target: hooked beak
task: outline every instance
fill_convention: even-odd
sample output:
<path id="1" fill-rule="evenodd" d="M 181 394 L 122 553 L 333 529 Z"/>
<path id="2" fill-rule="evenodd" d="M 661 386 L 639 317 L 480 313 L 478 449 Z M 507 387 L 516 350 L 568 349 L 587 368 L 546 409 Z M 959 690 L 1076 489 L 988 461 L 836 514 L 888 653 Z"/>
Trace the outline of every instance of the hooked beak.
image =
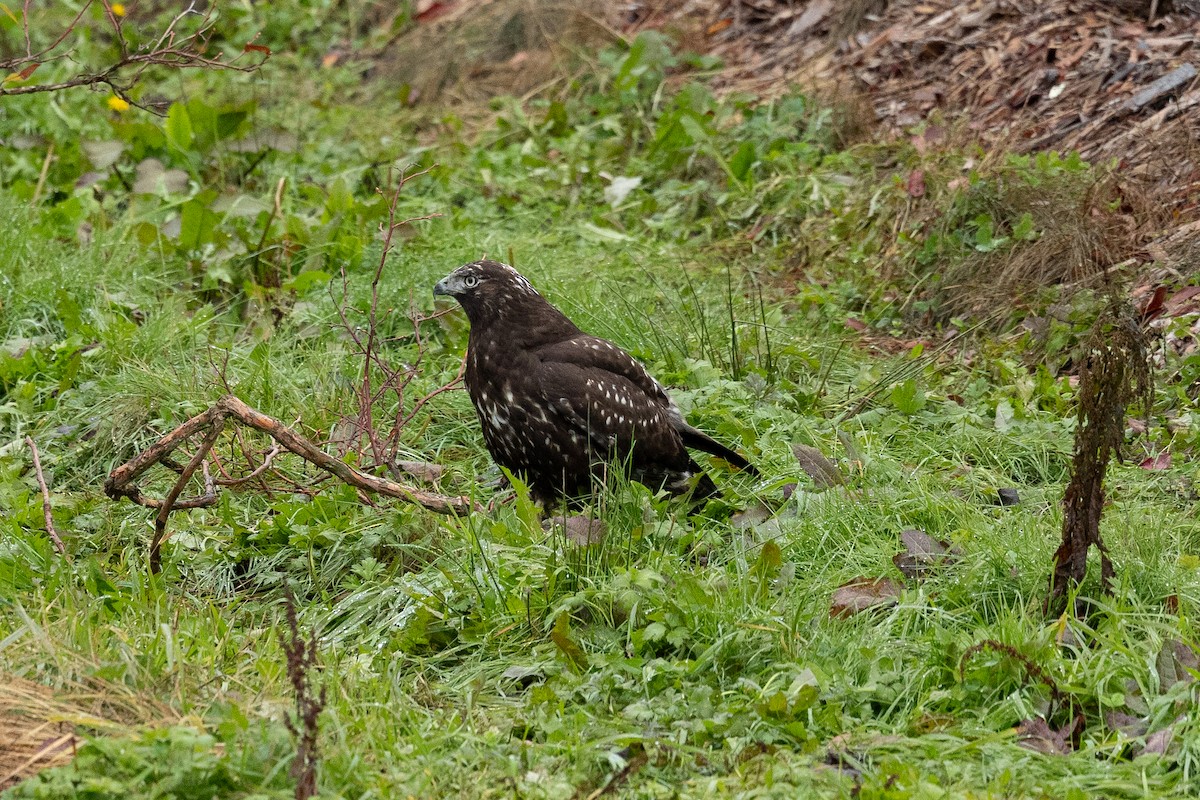
<path id="1" fill-rule="evenodd" d="M 436 283 L 433 288 L 433 296 L 441 295 L 450 296 L 454 296 L 456 287 L 455 282 L 452 276 L 447 276 Z"/>

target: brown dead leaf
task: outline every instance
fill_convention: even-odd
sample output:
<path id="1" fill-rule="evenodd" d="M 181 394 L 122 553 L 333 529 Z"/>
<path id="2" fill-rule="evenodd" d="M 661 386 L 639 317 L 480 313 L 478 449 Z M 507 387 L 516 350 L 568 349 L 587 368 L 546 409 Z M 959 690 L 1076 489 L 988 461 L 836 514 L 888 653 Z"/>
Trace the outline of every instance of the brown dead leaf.
<path id="1" fill-rule="evenodd" d="M 1192 313 L 1200 309 L 1200 286 L 1188 286 L 1173 295 L 1164 302 L 1164 313 L 1170 317 L 1176 317 L 1186 313 Z"/>
<path id="2" fill-rule="evenodd" d="M 903 589 L 902 585 L 888 578 L 877 578 L 859 577 L 835 589 L 831 599 L 830 616 L 834 618 L 846 618 L 870 608 L 895 605 Z"/>
<path id="3" fill-rule="evenodd" d="M 712 36 L 724 30 L 733 24 L 733 19 L 728 17 L 717 20 L 706 28 L 706 35 Z"/>
<path id="4" fill-rule="evenodd" d="M 400 461 L 395 464 L 403 472 L 411 476 L 428 483 L 437 483 L 444 472 L 444 466 L 435 463 L 416 461 Z"/>
<path id="5" fill-rule="evenodd" d="M 918 169 L 911 172 L 907 178 L 906 189 L 908 195 L 912 198 L 919 198 L 924 196 L 926 192 L 925 180 L 923 171 Z"/>
<path id="6" fill-rule="evenodd" d="M 1171 466 L 1171 454 L 1168 452 L 1162 452 L 1155 456 L 1146 458 L 1138 465 L 1143 469 L 1156 471 L 1169 469 Z"/>
<path id="7" fill-rule="evenodd" d="M 3 83 L 12 82 L 23 81 L 28 79 L 40 65 L 39 63 L 31 63 L 18 72 L 10 74 L 3 79 Z"/>
<path id="8" fill-rule="evenodd" d="M 1141 748 L 1135 751 L 1135 757 L 1145 755 L 1165 755 L 1169 747 L 1174 735 L 1173 725 L 1161 729 L 1153 733 L 1146 737 L 1145 745 Z M 1176 720 L 1178 723 L 1183 717 Z"/>
<path id="9" fill-rule="evenodd" d="M 793 21 L 787 32 L 788 38 L 794 38 L 802 36 L 822 22 L 833 8 L 834 3 L 830 0 L 813 0 L 799 17 Z"/>
<path id="10" fill-rule="evenodd" d="M 904 576 L 911 580 L 921 580 L 929 574 L 933 568 L 948 561 L 955 553 L 947 541 L 935 540 L 923 531 L 916 529 L 909 529 L 901 532 L 900 539 L 906 550 L 893 556 L 893 563 Z"/>
<path id="11" fill-rule="evenodd" d="M 1119 711 L 1111 710 L 1104 713 L 1104 721 L 1108 728 L 1130 738 L 1137 738 L 1145 735 L 1149 723 L 1144 719 Z"/>
<path id="12" fill-rule="evenodd" d="M 1076 717 L 1070 725 L 1058 730 L 1053 730 L 1044 719 L 1038 718 L 1024 720 L 1017 725 L 1018 744 L 1031 750 L 1051 755 L 1067 755 L 1074 750 L 1071 739 L 1075 731 L 1082 723 L 1082 717 Z"/>
<path id="13" fill-rule="evenodd" d="M 803 471 L 811 477 L 817 490 L 827 489 L 844 483 L 844 478 L 836 464 L 822 454 L 817 448 L 795 443 L 792 447 L 793 453 Z"/>
<path id="14" fill-rule="evenodd" d="M 417 23 L 428 23 L 450 12 L 456 4 L 453 0 L 418 0 L 417 7 L 417 13 L 414 18 Z"/>
<path id="15" fill-rule="evenodd" d="M 1156 288 L 1151 296 L 1143 306 L 1139 313 L 1142 323 L 1152 320 L 1161 314 L 1164 308 L 1168 287 L 1164 285 L 1161 285 Z"/>
<path id="16" fill-rule="evenodd" d="M 607 525 L 601 520 L 581 515 L 555 517 L 542 523 L 544 528 L 559 527 L 567 540 L 576 546 L 585 547 L 602 542 L 607 534 Z"/>

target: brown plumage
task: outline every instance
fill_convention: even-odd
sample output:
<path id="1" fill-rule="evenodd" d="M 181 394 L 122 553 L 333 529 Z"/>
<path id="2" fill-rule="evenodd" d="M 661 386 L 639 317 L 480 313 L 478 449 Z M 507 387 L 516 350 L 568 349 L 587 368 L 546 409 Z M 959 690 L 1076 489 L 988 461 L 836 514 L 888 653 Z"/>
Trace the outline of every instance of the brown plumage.
<path id="1" fill-rule="evenodd" d="M 696 498 L 714 495 L 716 487 L 687 451 L 689 447 L 713 454 L 752 474 L 758 473 L 745 458 L 686 423 L 665 390 L 637 360 L 608 341 L 584 333 L 536 291 L 513 267 L 486 259 L 461 266 L 434 286 L 434 295 L 451 295 L 463 306 L 470 324 L 465 384 L 480 421 L 487 448 L 498 464 L 524 476 L 537 500 L 583 495 L 607 466 L 615 461 L 629 464 L 633 478 L 653 488 L 664 487 L 676 494 L 691 491 Z"/>

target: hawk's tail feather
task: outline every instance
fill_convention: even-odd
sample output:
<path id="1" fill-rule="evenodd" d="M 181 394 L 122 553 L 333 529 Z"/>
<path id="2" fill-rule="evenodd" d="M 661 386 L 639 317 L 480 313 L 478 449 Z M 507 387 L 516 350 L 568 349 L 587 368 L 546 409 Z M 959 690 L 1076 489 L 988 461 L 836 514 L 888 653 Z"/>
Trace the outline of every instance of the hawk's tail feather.
<path id="1" fill-rule="evenodd" d="M 700 470 L 697 474 L 694 485 L 689 494 L 692 501 L 703 501 L 713 497 L 718 497 L 720 492 L 717 486 L 706 473 L 696 466 L 696 470 Z"/>
<path id="2" fill-rule="evenodd" d="M 685 424 L 679 430 L 683 443 L 689 448 L 702 451 L 725 460 L 737 468 L 753 476 L 757 476 L 759 472 L 747 459 L 735 451 L 723 445 L 697 429 Z"/>

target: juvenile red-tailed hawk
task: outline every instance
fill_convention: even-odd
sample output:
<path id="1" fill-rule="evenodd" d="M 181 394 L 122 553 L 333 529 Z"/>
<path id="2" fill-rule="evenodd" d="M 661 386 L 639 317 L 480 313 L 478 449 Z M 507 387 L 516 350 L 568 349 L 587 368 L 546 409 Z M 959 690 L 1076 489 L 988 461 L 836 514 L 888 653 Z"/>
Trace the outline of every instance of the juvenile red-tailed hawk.
<path id="1" fill-rule="evenodd" d="M 433 294 L 452 296 L 463 306 L 470 324 L 465 384 L 482 426 L 486 446 L 496 463 L 524 477 L 536 499 L 546 501 L 583 494 L 611 463 L 628 464 L 633 478 L 653 488 L 664 487 L 674 494 L 690 493 L 699 499 L 717 493 L 714 483 L 687 452 L 689 447 L 712 454 L 753 475 L 758 473 L 746 459 L 685 422 L 670 396 L 636 359 L 606 340 L 586 334 L 544 298 L 513 267 L 485 259 L 461 266 L 436 284 Z"/>

